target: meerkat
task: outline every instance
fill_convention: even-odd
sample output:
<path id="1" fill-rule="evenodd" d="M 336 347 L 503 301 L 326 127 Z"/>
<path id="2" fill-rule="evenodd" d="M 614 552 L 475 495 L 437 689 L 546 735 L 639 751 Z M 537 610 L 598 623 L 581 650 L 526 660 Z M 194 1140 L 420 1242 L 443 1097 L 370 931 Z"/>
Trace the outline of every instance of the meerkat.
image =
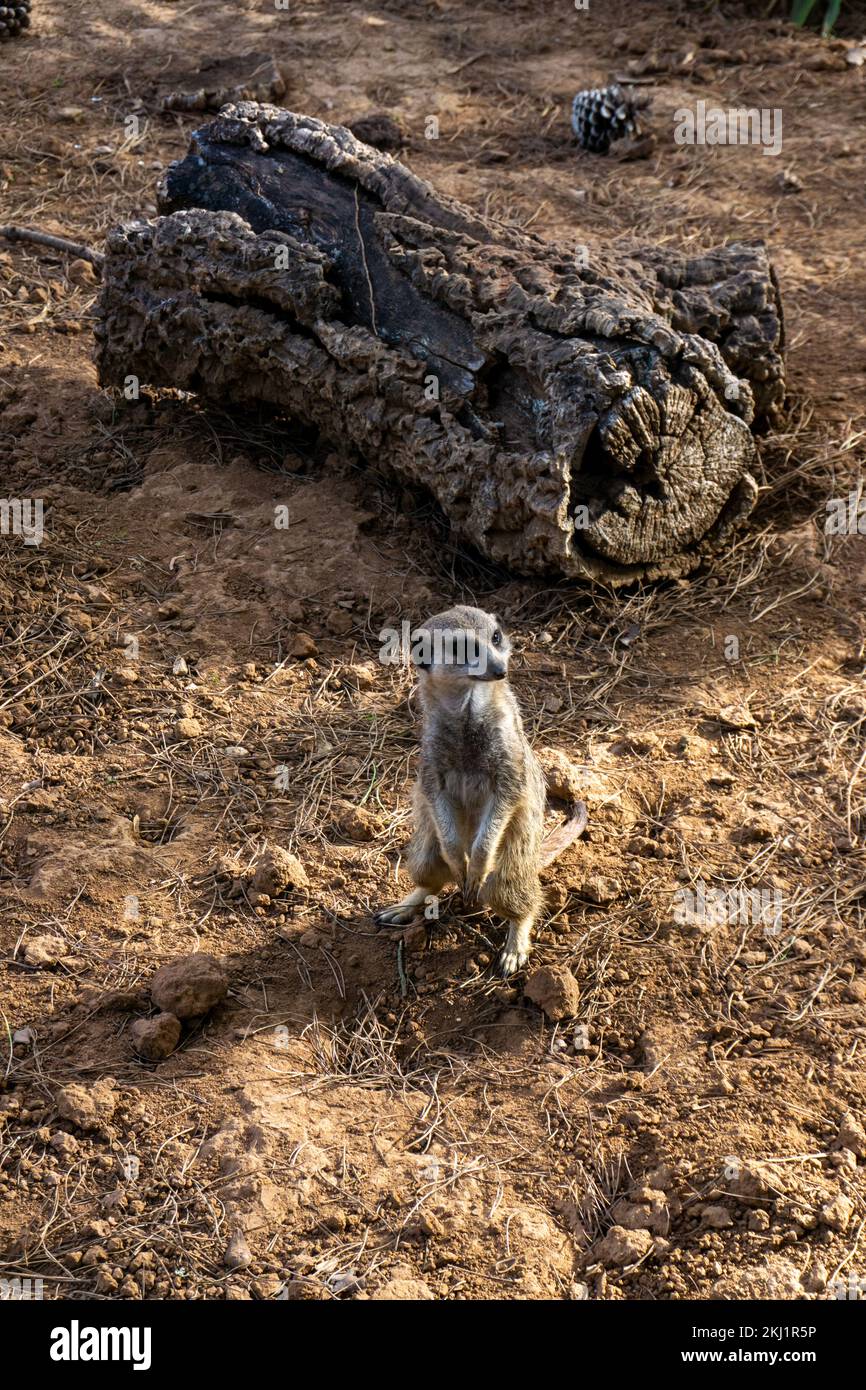
<path id="1" fill-rule="evenodd" d="M 517 700 L 507 681 L 511 644 L 497 616 L 463 604 L 430 618 L 414 634 L 422 713 L 421 762 L 413 796 L 414 831 L 406 857 L 415 887 L 402 901 L 375 914 L 379 926 L 403 925 L 420 916 L 425 902 L 451 882 L 460 886 L 467 907 L 484 906 L 508 921 L 507 940 L 497 963 L 503 978 L 520 968 L 530 955 L 532 930 L 542 903 L 539 870 L 552 862 L 584 829 L 587 811 L 582 802 L 573 807 L 570 819 L 545 838 L 546 787 L 544 774 L 526 738 Z"/>

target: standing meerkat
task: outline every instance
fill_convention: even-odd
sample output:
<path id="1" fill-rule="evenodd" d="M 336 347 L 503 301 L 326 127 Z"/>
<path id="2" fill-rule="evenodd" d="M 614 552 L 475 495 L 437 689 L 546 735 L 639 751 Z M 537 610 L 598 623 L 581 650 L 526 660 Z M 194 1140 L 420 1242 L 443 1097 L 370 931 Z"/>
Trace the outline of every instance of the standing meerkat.
<path id="1" fill-rule="evenodd" d="M 548 837 L 544 835 L 546 790 L 544 774 L 526 738 L 517 701 L 507 681 L 511 644 L 498 618 L 479 609 L 460 605 L 433 617 L 413 633 L 423 719 L 420 768 L 414 791 L 415 830 L 406 857 L 415 888 L 400 902 L 377 912 L 376 920 L 382 927 L 406 924 L 418 916 L 427 898 L 453 882 L 460 886 L 467 906 L 483 905 L 508 921 L 507 941 L 498 961 L 499 973 L 506 977 L 524 964 L 531 950 L 531 932 L 543 900 L 538 871 L 552 861 L 581 833 L 587 821 L 583 802 L 573 807 L 570 819 Z"/>

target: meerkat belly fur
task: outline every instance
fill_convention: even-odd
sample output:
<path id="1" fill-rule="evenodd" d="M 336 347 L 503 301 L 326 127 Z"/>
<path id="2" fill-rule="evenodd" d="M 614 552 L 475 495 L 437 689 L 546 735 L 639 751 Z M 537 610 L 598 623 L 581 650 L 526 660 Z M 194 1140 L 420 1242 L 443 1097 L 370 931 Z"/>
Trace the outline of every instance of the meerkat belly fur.
<path id="1" fill-rule="evenodd" d="M 429 639 L 422 644 L 425 659 L 419 660 L 419 691 L 423 717 L 420 770 L 414 791 L 415 828 L 406 858 L 415 887 L 401 902 L 376 914 L 382 926 L 402 925 L 418 917 L 427 898 L 451 883 L 460 885 L 467 906 L 482 905 L 508 921 L 507 939 L 498 963 L 500 973 L 507 976 L 524 964 L 531 950 L 531 932 L 543 900 L 538 871 L 579 834 L 585 822 L 585 808 L 553 837 L 544 838 L 546 790 L 544 774 L 526 739 L 518 705 L 507 679 L 511 645 L 497 617 L 475 608 L 461 605 L 429 619 L 419 631 Z"/>

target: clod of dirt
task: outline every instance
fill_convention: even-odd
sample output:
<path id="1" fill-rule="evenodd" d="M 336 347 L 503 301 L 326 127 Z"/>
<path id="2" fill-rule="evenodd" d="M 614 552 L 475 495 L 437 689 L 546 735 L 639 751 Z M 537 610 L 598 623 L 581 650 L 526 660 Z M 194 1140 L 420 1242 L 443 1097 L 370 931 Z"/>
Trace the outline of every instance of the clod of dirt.
<path id="1" fill-rule="evenodd" d="M 552 748 L 542 748 L 535 750 L 545 776 L 548 793 L 554 798 L 568 802 L 580 800 L 582 795 L 582 779 L 579 769 L 562 751 Z"/>
<path id="2" fill-rule="evenodd" d="M 708 1204 L 703 1206 L 700 1213 L 703 1225 L 711 1229 L 721 1230 L 733 1226 L 733 1218 L 729 1210 L 721 1204 Z"/>
<path id="3" fill-rule="evenodd" d="M 228 986 L 227 975 L 220 964 L 207 953 L 195 953 L 163 966 L 158 970 L 151 984 L 151 999 L 160 1010 L 182 1020 L 203 1016 L 226 996 Z"/>
<path id="4" fill-rule="evenodd" d="M 526 983 L 525 994 L 553 1021 L 574 1017 L 578 1009 L 580 997 L 578 985 L 570 971 L 564 967 L 544 966 L 534 971 Z"/>
<path id="5" fill-rule="evenodd" d="M 672 1213 L 671 1206 L 676 1199 L 669 1200 L 664 1192 L 648 1188 L 641 1189 L 635 1201 L 621 1199 L 614 1204 L 611 1214 L 616 1225 L 630 1231 L 643 1230 L 659 1235 L 666 1235 L 670 1228 Z M 676 1203 L 677 1210 L 680 1204 Z"/>
<path id="6" fill-rule="evenodd" d="M 88 1086 L 73 1084 L 63 1087 L 57 1093 L 55 1099 L 60 1116 L 79 1128 L 86 1130 L 96 1130 L 113 1119 L 118 1099 L 114 1089 L 114 1078 L 105 1078 Z"/>
<path id="7" fill-rule="evenodd" d="M 591 875 L 584 883 L 581 891 L 583 896 L 589 901 L 602 906 L 606 905 L 614 901 L 621 894 L 622 886 L 618 879 L 606 878 L 600 875 Z"/>
<path id="8" fill-rule="evenodd" d="M 163 1012 L 151 1018 L 137 1020 L 131 1025 L 130 1034 L 134 1048 L 139 1055 L 147 1060 L 158 1061 L 170 1055 L 176 1047 L 181 1035 L 181 1025 L 179 1020 L 173 1013 Z"/>
<path id="9" fill-rule="evenodd" d="M 336 636 L 347 636 L 353 626 L 352 616 L 342 608 L 335 606 L 325 615 L 325 626 L 330 633 Z"/>
<path id="10" fill-rule="evenodd" d="M 237 1229 L 231 1237 L 223 1257 L 223 1263 L 228 1269 L 235 1270 L 247 1269 L 252 1262 L 253 1255 L 242 1231 Z"/>
<path id="11" fill-rule="evenodd" d="M 63 938 L 55 935 L 45 934 L 34 938 L 24 944 L 24 960 L 31 965 L 51 966 L 55 965 L 65 956 L 69 954 L 67 943 Z"/>
<path id="12" fill-rule="evenodd" d="M 253 892 L 264 894 L 272 898 L 279 896 L 289 889 L 308 889 L 309 881 L 306 871 L 298 858 L 277 845 L 267 844 L 256 861 L 252 885 Z"/>
<path id="13" fill-rule="evenodd" d="M 725 1190 L 728 1194 L 751 1200 L 761 1200 L 778 1194 L 779 1187 L 777 1177 L 770 1168 L 754 1161 L 742 1162 L 731 1176 L 726 1176 L 724 1183 Z"/>
<path id="14" fill-rule="evenodd" d="M 846 1194 L 840 1193 L 833 1200 L 824 1203 L 820 1210 L 820 1220 L 832 1230 L 843 1232 L 847 1230 L 854 1212 L 854 1204 Z"/>
<path id="15" fill-rule="evenodd" d="M 415 1278 L 397 1278 L 390 1281 L 371 1294 L 371 1301 L 397 1300 L 404 1301 L 428 1301 L 435 1300 L 435 1296 L 425 1281 Z"/>
<path id="16" fill-rule="evenodd" d="M 861 1123 L 849 1112 L 842 1119 L 834 1148 L 846 1148 L 860 1157 L 866 1157 L 866 1131 Z"/>
<path id="17" fill-rule="evenodd" d="M 755 1299 L 772 1300 L 789 1300 L 802 1298 L 804 1293 L 798 1270 L 786 1260 L 770 1256 L 763 1265 L 737 1269 L 723 1276 L 713 1285 L 712 1294 L 713 1298 L 735 1301 Z"/>
<path id="18" fill-rule="evenodd" d="M 50 1147 L 64 1159 L 71 1159 L 79 1150 L 79 1144 L 73 1135 L 58 1130 L 50 1138 Z"/>
<path id="19" fill-rule="evenodd" d="M 292 657 L 298 659 L 305 659 L 317 656 L 318 648 L 313 638 L 306 632 L 300 631 L 293 634 L 289 641 L 288 648 L 288 654 Z"/>
<path id="20" fill-rule="evenodd" d="M 626 1266 L 636 1263 L 653 1248 L 653 1237 L 645 1230 L 628 1230 L 621 1226 L 614 1225 L 596 1248 L 595 1254 L 599 1262 L 609 1266 Z"/>
<path id="21" fill-rule="evenodd" d="M 330 1297 L 329 1292 L 321 1282 L 312 1278 L 297 1278 L 289 1281 L 285 1287 L 286 1299 L 292 1301 L 329 1301 Z"/>
<path id="22" fill-rule="evenodd" d="M 365 842 L 374 839 L 381 829 L 380 819 L 372 812 L 363 807 L 353 807 L 349 808 L 340 814 L 337 822 L 339 830 L 351 840 L 357 842 Z"/>
<path id="23" fill-rule="evenodd" d="M 378 679 L 378 672 L 375 663 L 369 661 L 344 665 L 341 669 L 340 676 L 346 682 L 354 685 L 360 690 L 371 689 L 376 686 Z"/>
<path id="24" fill-rule="evenodd" d="M 80 258 L 70 261 L 67 270 L 67 278 L 73 284 L 85 288 L 94 286 L 97 282 L 96 274 L 93 266 L 89 261 Z"/>
<path id="25" fill-rule="evenodd" d="M 203 731 L 201 723 L 197 719 L 190 717 L 185 717 L 176 721 L 174 728 L 178 738 L 183 740 L 196 738 L 200 737 Z"/>

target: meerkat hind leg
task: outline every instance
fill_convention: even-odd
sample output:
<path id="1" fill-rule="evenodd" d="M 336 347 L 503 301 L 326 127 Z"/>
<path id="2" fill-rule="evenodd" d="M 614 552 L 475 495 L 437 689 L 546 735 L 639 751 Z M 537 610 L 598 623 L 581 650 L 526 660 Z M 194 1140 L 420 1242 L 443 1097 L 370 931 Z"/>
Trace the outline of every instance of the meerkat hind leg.
<path id="1" fill-rule="evenodd" d="M 511 975 L 525 964 L 532 950 L 531 934 L 533 923 L 533 917 L 529 915 L 520 919 L 509 921 L 506 942 L 497 962 L 498 973 L 504 978 Z"/>

